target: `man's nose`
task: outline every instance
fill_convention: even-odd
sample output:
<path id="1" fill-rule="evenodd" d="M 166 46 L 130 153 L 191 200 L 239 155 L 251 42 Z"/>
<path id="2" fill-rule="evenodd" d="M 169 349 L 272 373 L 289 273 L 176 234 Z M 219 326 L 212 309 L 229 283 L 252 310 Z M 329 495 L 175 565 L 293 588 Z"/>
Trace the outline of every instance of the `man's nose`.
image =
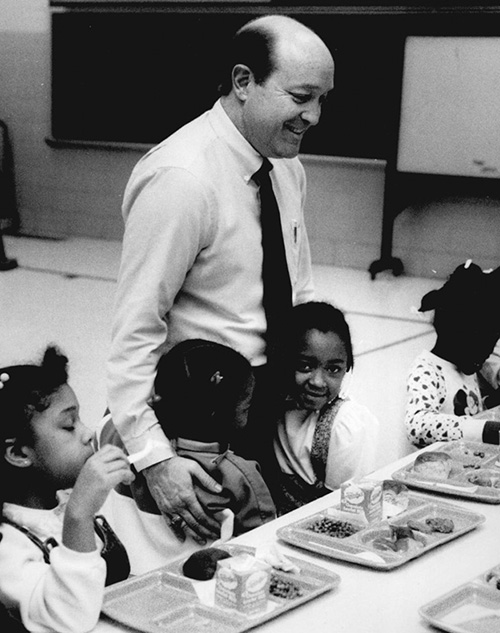
<path id="1" fill-rule="evenodd" d="M 317 102 L 309 102 L 301 114 L 301 118 L 305 121 L 311 126 L 317 125 L 320 119 L 321 113 L 321 105 Z"/>

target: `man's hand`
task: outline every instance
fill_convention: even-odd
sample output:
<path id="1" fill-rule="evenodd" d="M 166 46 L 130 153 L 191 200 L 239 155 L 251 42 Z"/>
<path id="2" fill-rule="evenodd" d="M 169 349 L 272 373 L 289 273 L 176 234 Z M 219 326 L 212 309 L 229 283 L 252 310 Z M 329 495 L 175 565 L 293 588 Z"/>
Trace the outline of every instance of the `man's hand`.
<path id="1" fill-rule="evenodd" d="M 215 519 L 207 514 L 197 498 L 195 488 L 195 482 L 210 491 L 216 493 L 221 493 L 221 486 L 211 477 L 204 470 L 200 465 L 193 461 L 179 456 L 175 456 L 166 460 L 153 465 L 143 470 L 150 491 L 160 511 L 166 518 L 179 540 L 184 541 L 188 532 L 199 544 L 205 544 L 207 540 L 217 538 L 220 531 L 220 525 Z"/>

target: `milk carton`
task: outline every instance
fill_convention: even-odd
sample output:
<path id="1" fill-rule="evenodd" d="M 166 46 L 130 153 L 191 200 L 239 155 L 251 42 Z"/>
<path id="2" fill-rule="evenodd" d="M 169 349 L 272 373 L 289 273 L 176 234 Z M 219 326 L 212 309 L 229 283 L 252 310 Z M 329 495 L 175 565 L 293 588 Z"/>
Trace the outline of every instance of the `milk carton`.
<path id="1" fill-rule="evenodd" d="M 248 615 L 254 615 L 264 612 L 267 607 L 270 577 L 270 565 L 247 554 L 243 554 L 218 561 L 216 570 L 215 605 L 220 607 L 233 609 Z"/>
<path id="2" fill-rule="evenodd" d="M 341 485 L 341 511 L 354 514 L 370 523 L 376 521 L 381 520 L 383 516 L 382 482 L 365 479 L 360 480 L 349 480 Z"/>

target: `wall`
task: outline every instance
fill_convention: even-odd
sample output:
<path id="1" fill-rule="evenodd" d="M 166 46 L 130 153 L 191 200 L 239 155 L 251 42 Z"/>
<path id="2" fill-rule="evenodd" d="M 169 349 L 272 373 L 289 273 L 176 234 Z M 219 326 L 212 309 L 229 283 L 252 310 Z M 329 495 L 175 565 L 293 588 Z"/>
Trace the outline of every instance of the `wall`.
<path id="1" fill-rule="evenodd" d="M 120 213 L 121 196 L 129 174 L 139 155 L 135 152 L 51 148 L 44 142 L 50 131 L 50 25 L 48 0 L 1 0 L 0 27 L 0 116 L 8 125 L 15 163 L 18 205 L 24 233 L 56 237 L 79 235 L 99 238 L 120 239 L 122 232 Z"/>
<path id="2" fill-rule="evenodd" d="M 1 0 L 0 15 L 0 117 L 8 124 L 15 163 L 18 206 L 24 233 L 49 237 L 74 235 L 108 239 L 120 239 L 122 234 L 120 207 L 123 190 L 131 170 L 141 154 L 132 150 L 58 149 L 49 147 L 44 140 L 50 130 L 50 22 L 48 0 Z M 308 224 L 315 263 L 366 269 L 379 256 L 384 182 L 384 161 L 358 161 L 316 157 L 303 157 L 309 180 Z M 404 212 L 395 221 L 394 254 L 402 258 L 407 273 L 426 277 L 445 276 L 461 261 L 470 257 L 485 267 L 497 265 L 500 248 L 500 216 L 497 202 L 465 199 L 433 203 Z"/>
<path id="3" fill-rule="evenodd" d="M 385 161 L 378 161 L 305 155 L 301 157 L 307 176 L 307 205 L 306 216 L 314 263 L 355 268 L 368 268 L 372 260 L 378 259 L 381 228 Z"/>

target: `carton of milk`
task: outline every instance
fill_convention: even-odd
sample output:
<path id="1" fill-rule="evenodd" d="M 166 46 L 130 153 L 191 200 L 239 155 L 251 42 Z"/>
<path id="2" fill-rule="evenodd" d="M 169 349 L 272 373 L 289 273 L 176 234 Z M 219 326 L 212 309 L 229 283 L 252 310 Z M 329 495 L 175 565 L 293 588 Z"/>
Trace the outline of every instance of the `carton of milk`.
<path id="1" fill-rule="evenodd" d="M 218 561 L 215 579 L 215 605 L 224 608 L 233 609 L 251 616 L 264 612 L 267 608 L 270 578 L 270 565 L 246 553 Z"/>
<path id="2" fill-rule="evenodd" d="M 341 504 L 340 508 L 342 512 L 354 514 L 370 523 L 383 519 L 383 511 L 382 482 L 368 479 L 362 479 L 360 480 L 350 480 L 341 484 Z"/>

